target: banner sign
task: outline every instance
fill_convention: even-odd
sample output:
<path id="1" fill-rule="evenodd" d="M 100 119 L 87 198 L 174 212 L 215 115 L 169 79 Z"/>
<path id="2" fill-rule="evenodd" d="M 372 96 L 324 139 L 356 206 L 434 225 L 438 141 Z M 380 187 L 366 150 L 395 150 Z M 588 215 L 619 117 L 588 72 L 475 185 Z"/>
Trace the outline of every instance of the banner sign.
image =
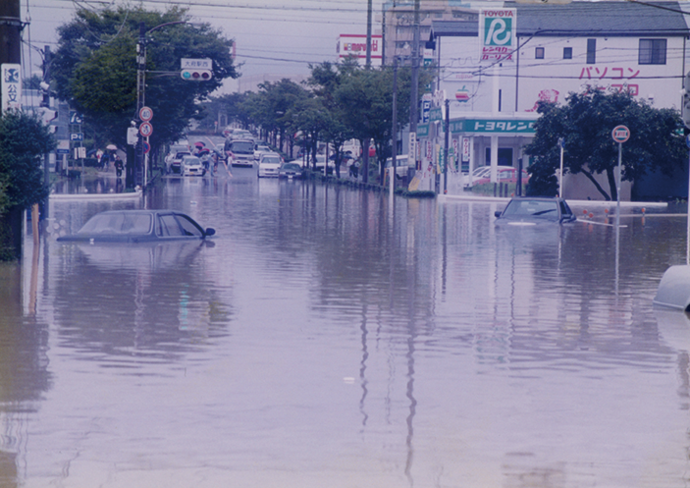
<path id="1" fill-rule="evenodd" d="M 4 111 L 10 109 L 21 109 L 21 65 L 17 64 L 3 63 L 0 68 L 0 73 L 1 79 L 0 90 L 2 93 L 2 103 L 1 110 Z"/>
<path id="2" fill-rule="evenodd" d="M 509 133 L 514 134 L 518 133 L 531 134 L 535 133 L 534 125 L 536 120 L 504 120 L 496 119 L 486 120 L 463 119 L 450 121 L 450 133 L 470 132 L 481 133 L 496 133 L 500 134 Z"/>
<path id="3" fill-rule="evenodd" d="M 492 62 L 514 60 L 514 54 L 516 47 L 516 9 L 500 9 L 481 9 L 479 18 L 480 50 L 480 62 Z"/>

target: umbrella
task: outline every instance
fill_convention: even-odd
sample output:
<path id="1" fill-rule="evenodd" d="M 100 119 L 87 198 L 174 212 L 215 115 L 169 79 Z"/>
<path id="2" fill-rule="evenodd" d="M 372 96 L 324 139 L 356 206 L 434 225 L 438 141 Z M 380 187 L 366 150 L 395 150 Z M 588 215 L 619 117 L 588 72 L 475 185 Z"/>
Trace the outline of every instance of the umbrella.
<path id="1" fill-rule="evenodd" d="M 109 150 L 117 150 L 117 148 L 114 144 L 110 144 L 106 146 L 106 149 Z"/>
<path id="2" fill-rule="evenodd" d="M 201 148 L 205 146 L 205 145 L 202 141 L 198 141 L 194 143 L 195 146 L 199 148 Z"/>

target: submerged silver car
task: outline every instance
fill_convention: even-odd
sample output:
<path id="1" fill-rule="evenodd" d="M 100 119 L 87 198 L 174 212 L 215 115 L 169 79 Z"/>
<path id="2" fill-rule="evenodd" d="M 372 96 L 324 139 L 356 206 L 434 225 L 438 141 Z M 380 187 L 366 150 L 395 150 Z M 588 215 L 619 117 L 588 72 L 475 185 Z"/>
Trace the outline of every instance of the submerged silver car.
<path id="1" fill-rule="evenodd" d="M 186 214 L 170 210 L 118 210 L 102 212 L 94 216 L 75 234 L 58 238 L 58 241 L 73 242 L 103 243 L 108 242 L 140 242 L 182 240 L 204 239 L 215 234 L 215 230 L 211 228 L 202 228 L 199 224 Z"/>
<path id="2" fill-rule="evenodd" d="M 495 212 L 496 220 L 495 225 L 522 226 L 532 226 L 548 224 L 559 224 L 577 221 L 575 216 L 564 199 L 560 198 L 536 197 L 517 197 L 510 200 L 504 210 Z"/>

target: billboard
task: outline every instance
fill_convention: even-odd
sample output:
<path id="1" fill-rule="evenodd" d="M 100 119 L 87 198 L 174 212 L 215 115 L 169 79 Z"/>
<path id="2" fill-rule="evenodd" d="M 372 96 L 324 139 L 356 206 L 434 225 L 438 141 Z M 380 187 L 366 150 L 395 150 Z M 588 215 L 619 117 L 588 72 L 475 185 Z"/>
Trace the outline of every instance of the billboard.
<path id="1" fill-rule="evenodd" d="M 516 9 L 498 8 L 493 9 L 484 9 L 480 10 L 479 22 L 480 44 L 480 62 L 486 62 L 510 61 L 514 60 L 514 53 L 517 48 L 516 37 Z"/>
<path id="2" fill-rule="evenodd" d="M 349 56 L 354 56 L 360 59 L 366 59 L 366 53 L 367 35 L 341 34 L 338 39 L 337 46 L 337 53 L 340 58 L 345 58 Z M 371 56 L 372 64 L 381 65 L 383 42 L 381 35 L 371 35 Z"/>

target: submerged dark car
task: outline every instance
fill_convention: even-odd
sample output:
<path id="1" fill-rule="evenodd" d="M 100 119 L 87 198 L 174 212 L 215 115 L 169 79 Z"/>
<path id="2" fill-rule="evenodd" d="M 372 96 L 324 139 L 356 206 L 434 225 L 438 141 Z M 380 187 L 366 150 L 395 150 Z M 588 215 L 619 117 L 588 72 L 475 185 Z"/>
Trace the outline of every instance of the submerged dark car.
<path id="1" fill-rule="evenodd" d="M 281 164 L 278 176 L 282 179 L 297 179 L 302 178 L 303 174 L 302 171 L 302 167 L 297 163 L 291 162 Z"/>
<path id="2" fill-rule="evenodd" d="M 95 215 L 75 234 L 58 238 L 58 241 L 95 243 L 100 242 L 143 242 L 204 239 L 215 234 L 215 230 L 211 228 L 203 228 L 189 216 L 179 212 L 168 210 L 118 210 L 116 211 L 106 211 Z"/>
<path id="3" fill-rule="evenodd" d="M 495 212 L 496 219 L 495 224 L 500 225 L 523 226 L 531 226 L 549 224 L 556 224 L 567 223 L 577 221 L 566 201 L 561 198 L 519 197 L 511 199 L 503 211 L 499 211 Z"/>

